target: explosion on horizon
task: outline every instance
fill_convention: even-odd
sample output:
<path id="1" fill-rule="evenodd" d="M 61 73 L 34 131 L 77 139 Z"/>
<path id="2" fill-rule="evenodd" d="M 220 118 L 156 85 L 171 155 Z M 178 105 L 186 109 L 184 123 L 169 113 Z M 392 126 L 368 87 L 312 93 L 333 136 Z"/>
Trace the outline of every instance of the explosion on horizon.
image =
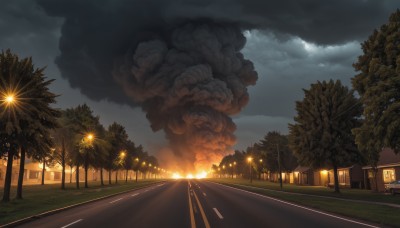
<path id="1" fill-rule="evenodd" d="M 113 74 L 119 84 L 123 87 L 126 94 L 140 104 L 151 124 L 153 131 L 164 130 L 174 153 L 192 170 L 189 164 L 194 164 L 194 170 L 208 170 L 211 164 L 217 162 L 230 151 L 236 140 L 234 134 L 236 127 L 229 115 L 238 113 L 247 104 L 249 97 L 247 90 L 247 86 L 256 84 L 257 76 L 252 63 L 244 58 L 240 51 L 244 47 L 245 39 L 238 26 L 231 24 L 226 24 L 206 22 L 188 22 L 168 32 L 165 38 L 157 38 L 140 42 L 133 53 L 127 55 L 123 64 L 118 65 Z"/>

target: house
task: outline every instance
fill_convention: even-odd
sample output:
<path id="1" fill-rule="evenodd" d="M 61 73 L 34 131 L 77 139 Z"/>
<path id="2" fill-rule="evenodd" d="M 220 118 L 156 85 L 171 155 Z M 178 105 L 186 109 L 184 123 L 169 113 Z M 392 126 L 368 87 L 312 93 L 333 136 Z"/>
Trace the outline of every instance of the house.
<path id="1" fill-rule="evenodd" d="M 351 166 L 338 168 L 338 175 L 339 187 L 344 188 L 364 188 L 364 182 L 363 171 L 361 165 L 356 164 Z M 334 184 L 334 173 L 333 169 L 332 169 L 328 171 L 328 186 L 333 188 Z"/>
<path id="2" fill-rule="evenodd" d="M 389 183 L 395 180 L 400 180 L 400 154 L 395 154 L 393 150 L 388 148 L 384 148 L 380 153 L 380 157 L 376 169 L 377 167 L 376 179 L 374 176 L 373 167 L 367 166 L 362 167 L 364 172 L 364 176 L 365 188 L 375 190 L 381 192 L 385 191 L 385 184 Z"/>
<path id="3" fill-rule="evenodd" d="M 41 184 L 43 164 L 35 161 L 27 157 L 25 161 L 23 185 L 30 185 Z M 45 167 L 44 178 L 46 184 L 55 183 L 61 183 L 62 169 L 61 165 L 55 164 L 50 167 L 48 166 Z M 19 159 L 14 159 L 12 168 L 11 185 L 17 185 L 19 173 Z M 76 174 L 76 167 L 66 166 L 65 173 L 65 182 L 75 182 Z M 7 159 L 0 159 L 0 187 L 4 186 L 7 164 Z M 90 168 L 88 171 L 88 181 L 100 181 L 100 170 Z M 125 180 L 126 176 L 126 171 L 120 170 L 117 174 L 119 180 Z M 80 174 L 79 179 L 80 181 L 84 181 L 84 169 L 81 167 L 79 170 Z M 109 173 L 105 170 L 103 170 L 103 180 L 108 182 Z M 135 175 L 134 171 L 129 170 L 128 175 L 128 180 L 134 179 Z M 115 179 L 116 172 L 112 170 L 112 176 L 111 178 L 113 182 Z M 144 174 L 142 173 L 141 178 L 143 179 L 148 178 L 149 173 Z"/>
<path id="4" fill-rule="evenodd" d="M 334 174 L 333 169 L 329 170 L 325 169 L 313 169 L 309 167 L 298 166 L 291 174 L 291 179 L 290 183 L 301 185 L 321 186 L 332 187 L 334 186 Z M 339 183 L 340 187 L 355 188 L 362 188 L 364 185 L 363 172 L 360 165 L 353 165 L 353 166 L 341 168 L 338 169 L 338 175 Z"/>
<path id="5" fill-rule="evenodd" d="M 292 175 L 293 183 L 299 185 L 314 185 L 314 171 L 312 168 L 308 167 L 299 166 L 295 168 Z"/>

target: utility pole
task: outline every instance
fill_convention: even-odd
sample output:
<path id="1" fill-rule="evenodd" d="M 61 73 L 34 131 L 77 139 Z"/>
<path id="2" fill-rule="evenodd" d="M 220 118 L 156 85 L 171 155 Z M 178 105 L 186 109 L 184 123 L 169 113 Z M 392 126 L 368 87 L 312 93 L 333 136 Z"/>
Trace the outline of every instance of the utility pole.
<path id="1" fill-rule="evenodd" d="M 280 187 L 281 191 L 283 187 L 282 178 L 281 162 L 280 156 L 279 143 L 277 143 L 278 160 L 279 175 Z"/>
<path id="2" fill-rule="evenodd" d="M 252 183 L 252 161 L 250 161 L 250 183 Z"/>

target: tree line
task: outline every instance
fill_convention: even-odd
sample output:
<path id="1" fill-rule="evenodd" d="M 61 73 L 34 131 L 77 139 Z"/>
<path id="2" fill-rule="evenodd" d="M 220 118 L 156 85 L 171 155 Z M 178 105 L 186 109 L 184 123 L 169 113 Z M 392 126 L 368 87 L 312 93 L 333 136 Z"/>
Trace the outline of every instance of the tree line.
<path id="1" fill-rule="evenodd" d="M 304 89 L 304 99 L 296 102 L 296 108 L 297 114 L 294 118 L 294 123 L 289 124 L 289 136 L 283 136 L 276 132 L 270 132 L 258 143 L 241 153 L 236 151 L 234 155 L 229 155 L 223 158 L 220 165 L 212 167 L 217 170 L 229 161 L 241 164 L 245 162 L 245 155 L 253 153 L 257 154 L 254 159 L 264 159 L 262 165 L 254 166 L 256 172 L 258 168 L 260 173 L 264 168 L 275 172 L 277 164 L 281 164 L 283 169 L 295 167 L 284 165 L 293 163 L 297 158 L 297 164 L 317 168 L 331 167 L 334 171 L 334 182 L 335 192 L 339 192 L 338 176 L 337 171 L 338 167 L 357 163 L 370 165 L 373 169 L 376 185 L 377 171 L 377 165 L 382 148 L 391 148 L 397 154 L 400 150 L 400 32 L 400 10 L 398 9 L 389 18 L 389 22 L 374 31 L 366 41 L 361 44 L 363 53 L 353 65 L 357 73 L 352 79 L 352 90 L 345 86 L 339 81 L 318 81 L 311 85 L 309 89 Z M 279 150 L 279 145 L 287 150 L 287 158 L 283 152 L 280 162 L 272 155 Z M 280 143 L 272 142 L 271 135 L 280 135 L 281 139 Z"/>
<path id="2" fill-rule="evenodd" d="M 137 182 L 138 171 L 145 172 L 150 171 L 155 174 L 164 171 L 160 168 L 156 157 L 149 155 L 141 145 L 137 145 L 130 140 L 124 126 L 115 122 L 106 128 L 99 122 L 99 116 L 95 116 L 89 106 L 85 104 L 76 107 L 63 110 L 54 108 L 50 105 L 55 104 L 57 95 L 49 91 L 48 87 L 53 81 L 46 78 L 43 73 L 44 68 L 35 69 L 31 58 L 21 59 L 10 51 L 6 49 L 0 55 L 0 158 L 7 158 L 7 164 L 3 198 L 4 203 L 10 200 L 11 181 L 13 161 L 19 159 L 19 172 L 16 199 L 22 199 L 22 189 L 24 176 L 25 158 L 28 157 L 43 164 L 42 175 L 42 184 L 44 184 L 45 167 L 57 163 L 62 166 L 61 188 L 65 190 L 65 172 L 66 166 L 75 167 L 76 188 L 80 188 L 79 178 L 79 167 L 84 168 L 84 187 L 88 189 L 88 171 L 90 167 L 100 170 L 100 177 L 101 185 L 104 185 L 103 176 L 103 170 L 107 170 L 109 175 L 108 184 L 111 184 L 111 172 L 115 172 L 115 182 L 118 183 L 118 171 L 125 171 L 134 170 Z"/>

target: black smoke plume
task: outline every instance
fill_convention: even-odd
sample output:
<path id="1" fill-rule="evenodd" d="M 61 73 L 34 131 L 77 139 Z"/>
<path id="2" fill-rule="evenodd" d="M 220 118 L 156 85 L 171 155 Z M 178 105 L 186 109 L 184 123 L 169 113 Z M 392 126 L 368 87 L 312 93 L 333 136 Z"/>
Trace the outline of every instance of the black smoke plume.
<path id="1" fill-rule="evenodd" d="M 244 58 L 240 52 L 246 41 L 238 26 L 232 24 L 198 21 L 185 23 L 172 29 L 161 36 L 139 43 L 134 51 L 126 56 L 122 64 L 117 64 L 113 74 L 116 80 L 122 87 L 127 95 L 143 107 L 154 131 L 163 129 L 170 141 L 170 146 L 176 154 L 195 165 L 197 169 L 207 167 L 201 167 L 219 159 L 228 151 L 235 142 L 234 132 L 236 128 L 229 115 L 238 113 L 249 100 L 247 86 L 256 84 L 257 76 L 252 63 Z"/>
<path id="2" fill-rule="evenodd" d="M 374 12 L 374 18 L 386 17 L 386 10 L 384 1 L 344 0 L 332 1 L 328 3 L 324 1 L 308 1 L 301 3 L 295 0 L 284 1 L 231 0 L 40 0 L 36 1 L 50 15 L 64 18 L 60 43 L 61 55 L 55 60 L 64 78 L 68 79 L 72 87 L 79 88 L 83 94 L 94 100 L 106 99 L 110 101 L 133 106 L 141 106 L 146 113 L 154 131 L 164 130 L 175 153 L 191 164 L 201 164 L 219 159 L 235 142 L 234 132 L 236 127 L 229 116 L 237 113 L 245 106 L 249 99 L 247 87 L 256 83 L 257 76 L 252 63 L 244 58 L 240 52 L 246 41 L 241 31 L 248 29 L 269 29 L 282 34 L 296 35 L 308 40 L 323 44 L 353 40 L 348 34 L 363 35 L 370 32 L 369 28 L 363 27 L 363 21 L 372 19 L 370 12 Z M 343 2 L 348 6 L 343 9 Z M 350 17 L 353 23 L 348 23 Z"/>

